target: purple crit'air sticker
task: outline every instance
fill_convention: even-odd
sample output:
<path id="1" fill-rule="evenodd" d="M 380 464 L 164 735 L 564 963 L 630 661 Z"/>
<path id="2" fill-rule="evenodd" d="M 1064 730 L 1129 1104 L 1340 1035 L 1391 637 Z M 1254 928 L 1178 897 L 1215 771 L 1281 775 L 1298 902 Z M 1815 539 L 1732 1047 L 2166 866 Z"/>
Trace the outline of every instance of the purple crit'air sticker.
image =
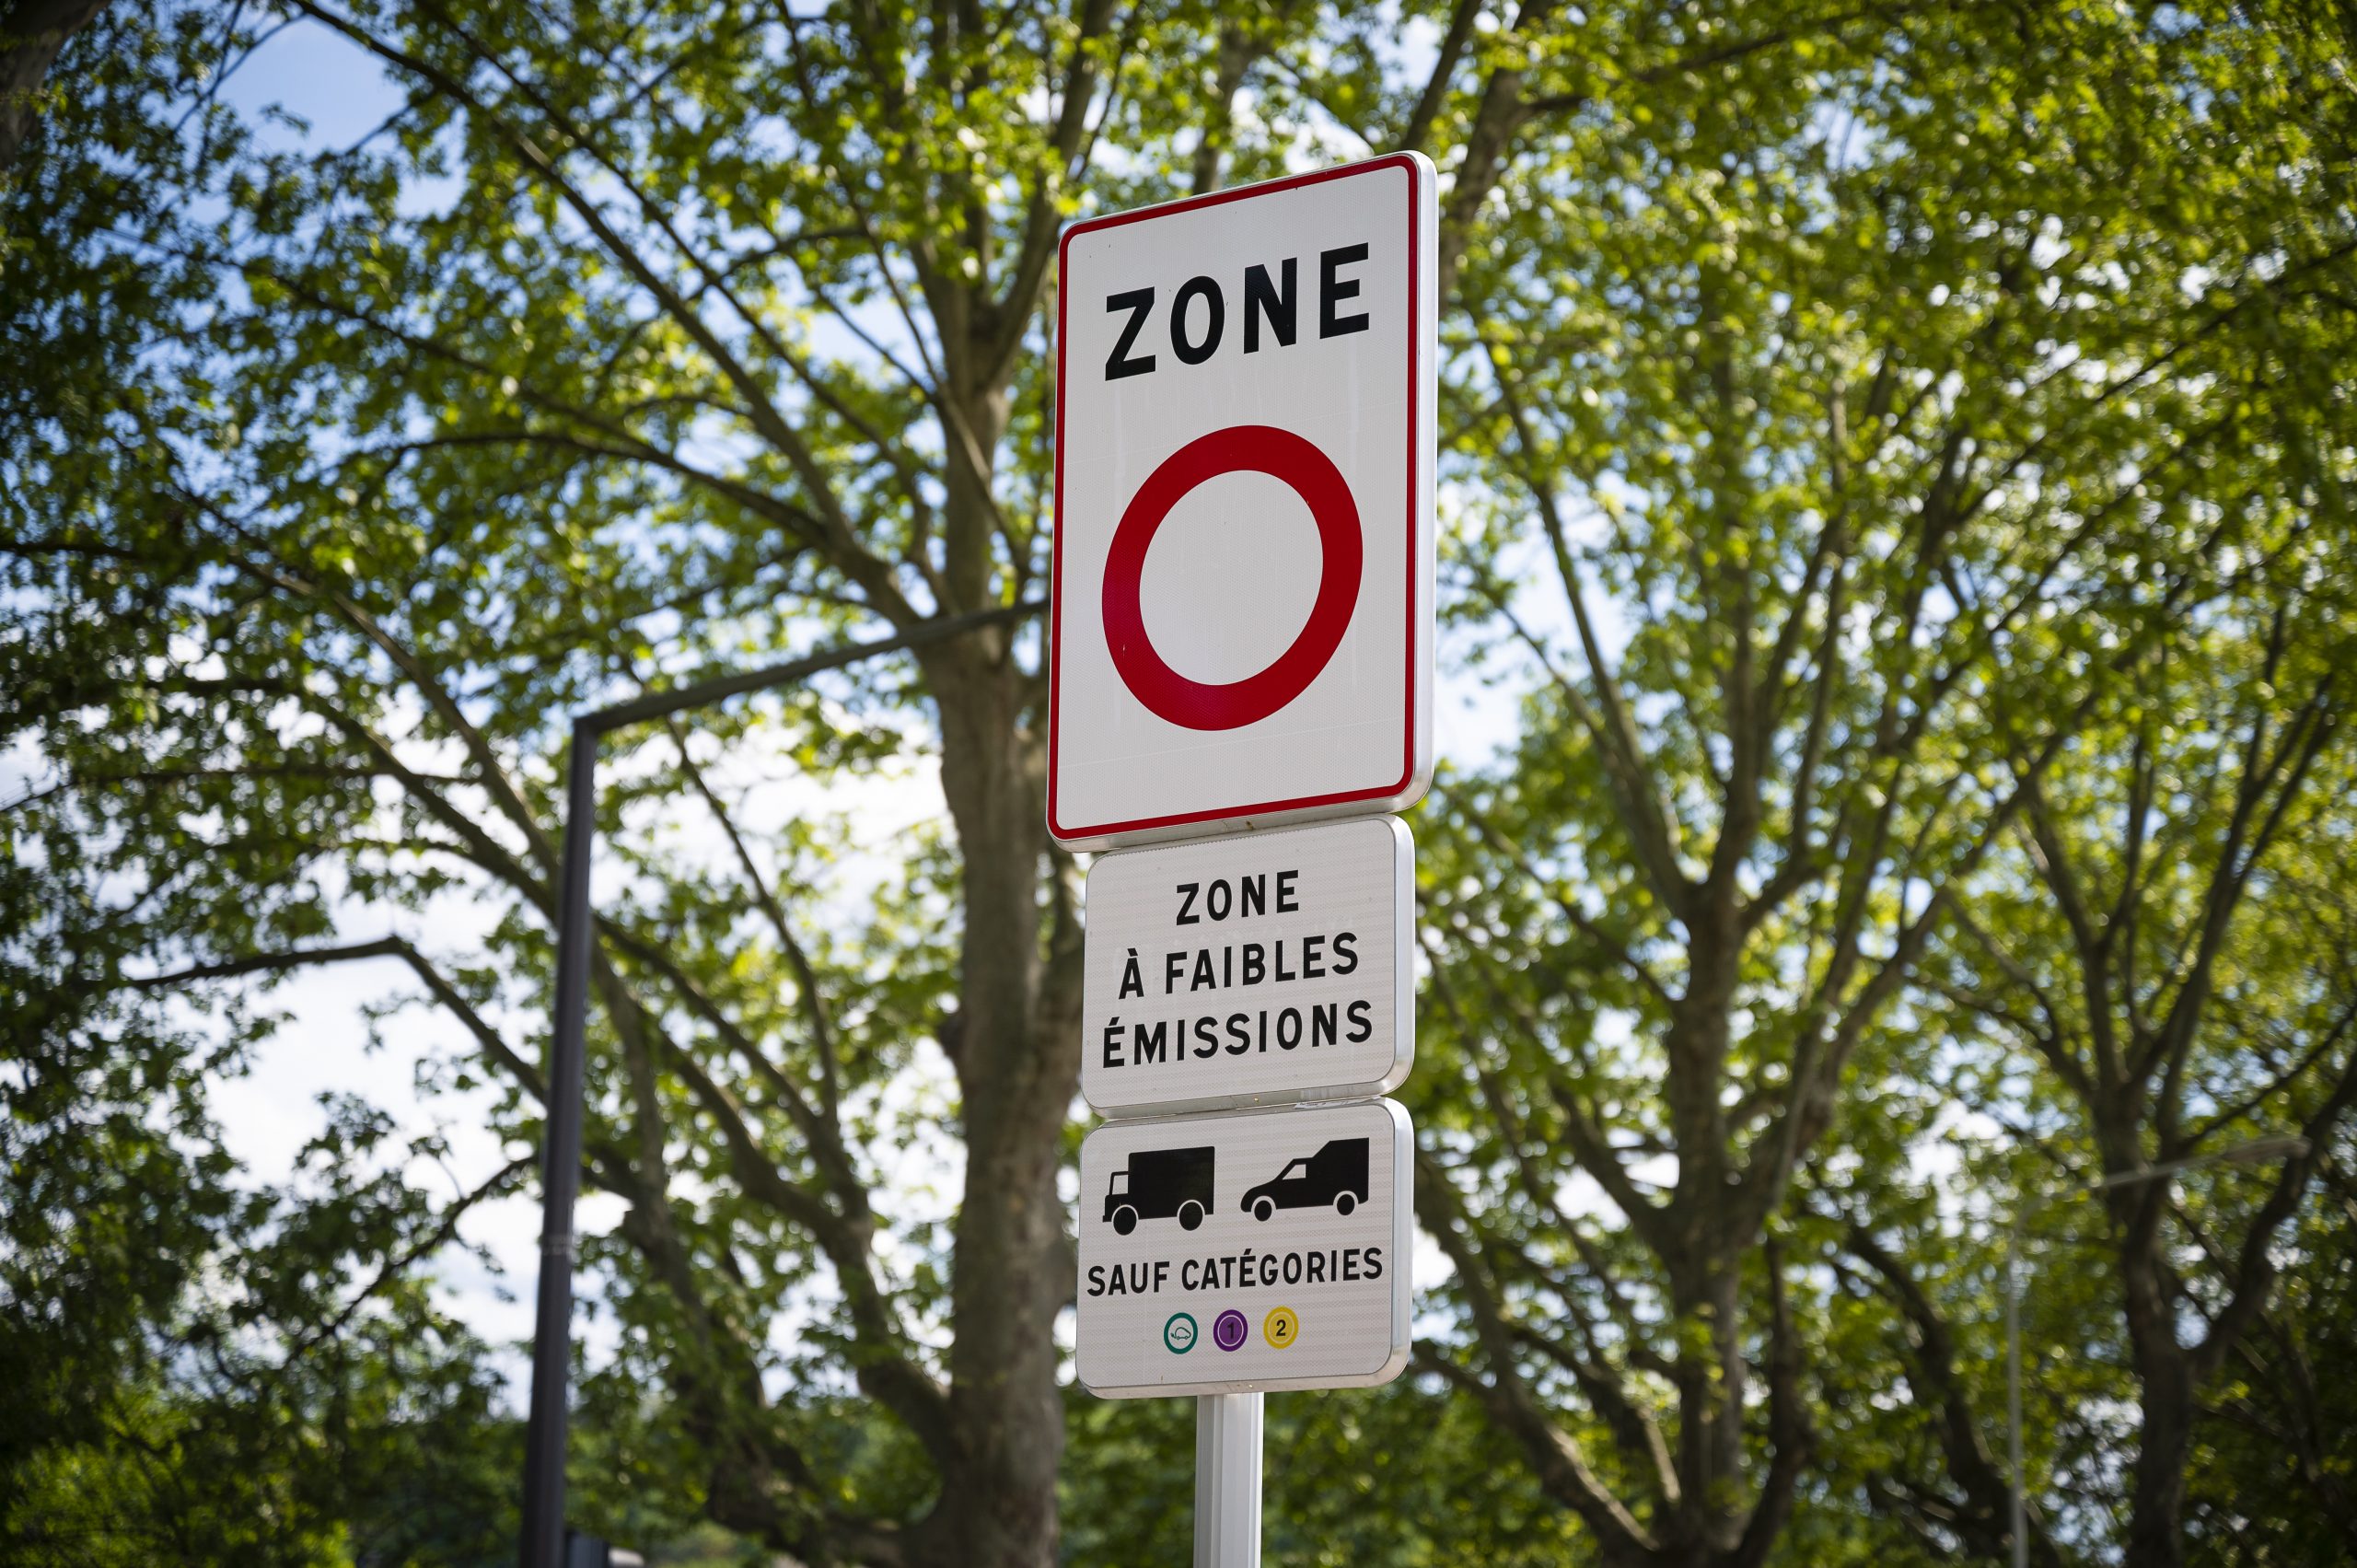
<path id="1" fill-rule="evenodd" d="M 1241 1347 L 1248 1336 L 1248 1327 L 1246 1318 L 1240 1311 L 1229 1309 L 1218 1314 L 1213 1328 L 1213 1338 L 1218 1348 L 1225 1352 L 1232 1352 Z"/>

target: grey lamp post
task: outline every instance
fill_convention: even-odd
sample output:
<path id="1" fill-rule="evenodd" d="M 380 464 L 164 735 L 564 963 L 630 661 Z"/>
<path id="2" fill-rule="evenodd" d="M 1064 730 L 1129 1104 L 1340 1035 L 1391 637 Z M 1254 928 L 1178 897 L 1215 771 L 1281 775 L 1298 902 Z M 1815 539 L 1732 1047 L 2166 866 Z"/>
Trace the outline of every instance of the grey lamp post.
<path id="1" fill-rule="evenodd" d="M 573 1270 L 578 1254 L 573 1219 L 579 1184 L 583 1134 L 584 1060 L 588 979 L 596 931 L 589 883 L 596 827 L 596 766 L 601 738 L 610 730 L 749 692 L 791 684 L 876 656 L 934 645 L 992 625 L 1020 621 L 1046 607 L 1034 600 L 930 621 L 904 633 L 633 700 L 577 715 L 573 724 L 561 872 L 553 1027 L 546 1080 L 542 1228 L 523 1492 L 521 1568 L 563 1568 L 566 1550 L 563 1514 Z"/>
<path id="2" fill-rule="evenodd" d="M 2007 1359 L 2007 1413 L 2010 1485 L 2010 1524 L 2013 1568 L 2027 1568 L 2027 1556 L 2019 1318 L 2019 1253 L 2028 1224 L 2049 1205 L 2094 1194 L 2174 1178 L 2188 1170 L 2220 1164 L 2260 1164 L 2306 1154 L 2308 1141 L 2295 1135 L 2276 1135 L 2257 1139 L 2207 1155 L 2167 1162 L 2141 1170 L 2119 1173 L 2053 1194 L 2032 1194 L 2017 1210 L 2008 1230 L 2004 1272 Z"/>

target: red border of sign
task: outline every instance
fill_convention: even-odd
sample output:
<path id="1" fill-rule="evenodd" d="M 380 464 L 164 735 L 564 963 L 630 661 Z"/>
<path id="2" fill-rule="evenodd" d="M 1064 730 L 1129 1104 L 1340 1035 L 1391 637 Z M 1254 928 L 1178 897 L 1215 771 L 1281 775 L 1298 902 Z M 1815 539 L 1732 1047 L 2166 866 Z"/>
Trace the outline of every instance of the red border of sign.
<path id="1" fill-rule="evenodd" d="M 1418 423 L 1423 409 L 1417 394 L 1422 309 L 1420 171 L 1415 157 L 1403 153 L 1080 221 L 1067 226 L 1059 241 L 1054 505 L 1057 526 L 1051 555 L 1051 679 L 1048 827 L 1058 842 L 1070 842 L 1207 822 L 1226 822 L 1260 815 L 1392 797 L 1406 790 L 1415 777 L 1418 551 Z M 1059 820 L 1062 634 L 1066 321 L 1071 293 L 1063 285 L 1070 243 L 1085 233 L 1389 168 L 1402 168 L 1410 175 L 1408 210 L 1408 308 L 1411 313 L 1408 352 L 1407 505 L 1408 508 L 1405 695 L 1401 773 L 1395 783 L 1382 786 L 1114 822 L 1067 827 Z"/>

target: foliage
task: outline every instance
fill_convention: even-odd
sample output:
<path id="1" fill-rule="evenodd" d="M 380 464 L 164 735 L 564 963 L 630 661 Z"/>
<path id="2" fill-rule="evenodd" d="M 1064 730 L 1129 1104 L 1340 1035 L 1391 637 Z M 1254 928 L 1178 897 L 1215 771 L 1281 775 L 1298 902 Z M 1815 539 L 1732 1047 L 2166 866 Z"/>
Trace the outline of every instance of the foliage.
<path id="1" fill-rule="evenodd" d="M 2305 1214 L 2291 1249 L 2296 1260 L 2261 1325 L 2251 1333 L 2213 1396 L 2217 1420 L 2203 1423 L 2189 1469 L 2188 1561 L 2203 1563 L 2291 1563 L 2343 1561 L 2357 1551 L 2357 1510 L 2351 1506 L 2357 1456 L 2343 1412 L 2351 1408 L 2353 1358 L 2351 1294 L 2357 1287 L 2357 1209 L 2351 1208 L 2350 1139 L 2345 1133 L 2320 1179 L 2321 1202 Z"/>
<path id="2" fill-rule="evenodd" d="M 586 1180 L 624 1215 L 586 1249 L 619 1350 L 581 1375 L 576 1512 L 619 1537 L 720 1529 L 718 1551 L 884 1563 L 1153 1560 L 1178 1551 L 1187 1506 L 1184 1409 L 1095 1404 L 1063 1387 L 1080 867 L 1044 840 L 1039 797 L 1052 239 L 1063 218 L 1399 146 L 1441 167 L 1450 636 L 1518 722 L 1496 756 L 1459 758 L 1418 823 L 1428 978 L 1417 1079 L 1419 1220 L 1448 1261 L 1421 1302 L 1415 1376 L 1380 1395 L 1276 1401 L 1269 1537 L 1283 1562 L 1917 1562 L 2005 1552 L 1997 1259 L 2015 1204 L 2051 1193 L 2031 1241 L 2036 1556 L 2290 1560 L 2334 1543 L 2236 1516 L 2258 1432 L 2290 1435 L 2301 1465 L 2266 1479 L 2334 1514 L 2351 1428 L 2328 1389 L 2346 1329 L 2347 978 L 2351 180 L 2346 30 L 2277 6 L 423 6 L 290 3 L 109 9 L 67 49 L 7 192 L 0 437 L 0 713 L 32 780 L 6 813 L 10 1354 L 40 1413 L 10 1435 L 11 1529 L 37 1507 L 198 1533 L 268 1516 L 294 1560 L 468 1561 L 504 1523 L 515 1433 L 429 1283 L 469 1205 L 424 1196 L 377 1108 L 343 1105 L 285 1191 L 255 1191 L 217 1153 L 204 1096 L 268 1031 L 267 987 L 317 968 L 368 977 L 377 1028 L 429 1007 L 464 1034 L 429 1082 L 490 1093 L 509 1151 L 537 1146 L 566 713 L 853 637 L 932 639 L 789 691 L 614 737 L 604 758 Z M 284 24 L 393 84 L 397 110 L 349 146 L 229 107 L 221 79 Z M 2308 1155 L 2142 1178 L 2296 1129 Z M 844 805 L 923 795 L 905 831 L 874 844 Z M 191 1561 L 250 1550 L 187 1533 Z"/>
<path id="3" fill-rule="evenodd" d="M 1449 1397 L 1439 1380 L 1410 1378 L 1376 1392 L 1270 1395 L 1264 1410 L 1263 1559 L 1291 1568 L 1366 1564 L 1395 1568 L 1468 1562 L 1512 1565 L 1582 1562 L 1574 1526 L 1527 1484 L 1514 1482 L 1514 1458 L 1476 1410 Z M 1194 1411 L 1190 1400 L 1097 1401 L 1075 1390 L 1069 1410 L 1074 1450 L 1084 1461 L 1068 1467 L 1062 1492 L 1067 1562 L 1174 1562 L 1189 1557 L 1192 1535 Z"/>
<path id="4" fill-rule="evenodd" d="M 1980 1249 L 1953 1224 L 1917 1223 L 1898 1260 L 1873 1235 L 1905 1215 L 1910 1162 L 1959 1128 L 1932 1116 L 1923 1089 L 1957 1084 L 1983 1116 L 2021 1118 L 2021 1083 L 1972 1046 L 1989 997 L 1963 995 L 1945 969 L 1984 917 L 2032 970 L 2072 913 L 2054 835 L 2130 833 L 2124 939 L 2079 938 L 2161 989 L 2125 1004 L 2164 1035 L 2124 1078 L 2092 1067 L 2100 1176 L 2199 1155 L 2282 1110 L 2261 1102 L 2204 1121 L 2294 1060 L 2292 1125 L 2328 1131 L 2351 1081 L 2334 985 L 2293 979 L 2320 955 L 2316 923 L 2245 993 L 2316 995 L 2270 1054 L 2202 1021 L 2213 952 L 2271 948 L 2258 923 L 2301 913 L 2235 909 L 2271 842 L 2346 794 L 2308 771 L 2338 766 L 2348 607 L 2336 563 L 2346 552 L 2346 312 L 2332 293 L 2352 253 L 2335 144 L 2282 117 L 2329 53 L 2268 14 L 2118 8 L 2010 15 L 1862 13 L 1821 29 L 1730 27 L 1731 68 L 1625 88 L 1631 54 L 1533 29 L 1527 103 L 1578 106 L 1546 153 L 1511 165 L 1504 214 L 1466 258 L 1465 462 L 1504 482 L 1472 493 L 1457 565 L 1473 619 L 1498 618 L 1544 675 L 1510 764 L 1446 792 L 1425 854 L 1434 1001 L 1462 1066 L 1420 1086 L 1430 1156 L 1424 1221 L 1451 1251 L 1463 1330 L 1427 1358 L 1485 1368 L 1478 1391 L 1524 1439 L 1550 1489 L 1625 1561 L 1763 1561 L 1817 1463 L 1834 1465 L 1934 1551 L 2003 1551 L 2005 1501 L 1952 1326 L 1910 1270 L 1972 1289 Z M 2311 1170 L 2290 1161 L 2267 1204 L 2209 1222 L 2222 1295 L 2192 1242 L 2164 1263 L 2149 1237 L 2167 1184 L 2117 1196 L 2133 1368 L 2100 1389 L 2142 1412 L 2127 1431 L 2098 1423 L 2069 1506 L 2071 1539 L 2125 1539 L 2138 1562 L 2171 1562 L 2189 1393 L 2269 1287 L 2264 1257 Z M 1882 1473 L 1805 1391 L 1803 1345 L 1861 1307 L 1899 1314 L 1879 1332 L 1922 1408 L 1896 1431 L 1933 1469 Z M 2208 756 L 2250 734 L 2247 789 L 2203 794 L 2112 719 L 2121 710 Z M 2184 1295 L 2223 1322 L 2189 1357 L 2175 1347 Z M 1869 1291 L 1827 1295 L 1823 1268 L 1864 1260 Z M 1723 17 L 1703 15 L 1661 41 L 1701 50 Z M 1591 1409 L 1604 1433 L 1576 1443 L 1552 1411 Z"/>
<path id="5" fill-rule="evenodd" d="M 383 1167 L 388 1129 L 377 1112 L 343 1105 L 305 1156 L 298 1186 L 276 1191 L 248 1189 L 193 1103 L 219 1058 L 129 1051 L 143 1021 L 133 1016 L 119 1031 L 13 1039 L 6 1139 L 10 1196 L 0 1237 L 0 1381 L 12 1396 L 0 1411 L 0 1556 L 25 1564 L 144 1564 L 159 1561 L 343 1565 L 470 1564 L 507 1560 L 513 1540 L 509 1478 L 520 1458 L 520 1433 L 502 1411 L 483 1346 L 434 1307 L 431 1277 L 416 1266 L 447 1243 L 456 1216 Z"/>

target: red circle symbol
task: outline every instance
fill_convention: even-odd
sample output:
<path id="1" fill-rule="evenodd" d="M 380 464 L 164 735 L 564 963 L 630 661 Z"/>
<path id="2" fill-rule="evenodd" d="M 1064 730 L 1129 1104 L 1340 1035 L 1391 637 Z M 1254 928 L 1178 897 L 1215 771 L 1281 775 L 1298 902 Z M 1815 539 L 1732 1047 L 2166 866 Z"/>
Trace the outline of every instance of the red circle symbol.
<path id="1" fill-rule="evenodd" d="M 1264 425 L 1236 425 L 1210 433 L 1178 449 L 1151 474 L 1125 509 L 1109 548 L 1102 597 L 1103 621 L 1112 661 L 1127 688 L 1150 711 L 1171 724 L 1196 730 L 1231 730 L 1271 716 L 1300 695 L 1329 662 L 1347 631 L 1360 589 L 1364 551 L 1361 519 L 1345 478 L 1320 449 L 1295 433 Z M 1156 531 L 1179 500 L 1211 478 L 1236 471 L 1263 472 L 1291 486 L 1309 507 L 1319 535 L 1323 561 L 1318 593 L 1306 624 L 1284 652 L 1262 670 L 1237 681 L 1214 685 L 1192 680 L 1173 670 L 1155 648 L 1144 626 L 1139 596 L 1145 558 Z"/>

